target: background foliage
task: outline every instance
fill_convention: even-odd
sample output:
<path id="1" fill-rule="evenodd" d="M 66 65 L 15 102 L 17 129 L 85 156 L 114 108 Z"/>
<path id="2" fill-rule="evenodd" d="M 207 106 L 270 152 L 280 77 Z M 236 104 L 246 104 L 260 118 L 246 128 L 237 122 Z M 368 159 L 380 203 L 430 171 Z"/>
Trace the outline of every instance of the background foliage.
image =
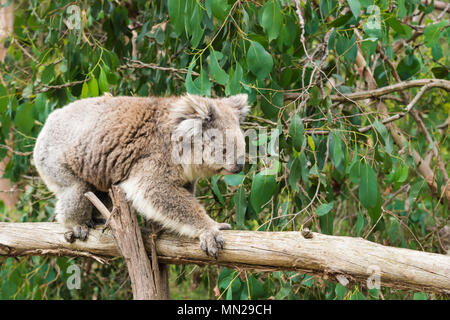
<path id="1" fill-rule="evenodd" d="M 444 164 L 449 160 L 448 128 L 437 128 L 448 119 L 450 106 L 448 93 L 438 89 L 429 90 L 414 106 L 435 144 L 431 144 L 410 114 L 395 122 L 406 139 L 404 146 L 395 144 L 388 128 L 381 121 L 376 99 L 338 102 L 331 100 L 330 95 L 367 90 L 367 80 L 357 56 L 361 53 L 379 88 L 401 81 L 424 78 L 449 79 L 448 39 L 450 30 L 448 16 L 419 1 L 313 0 L 302 2 L 303 29 L 293 1 L 170 0 L 166 1 L 127 0 L 61 1 L 15 1 L 14 34 L 6 40 L 8 54 L 1 68 L 0 101 L 0 158 L 12 153 L 5 174 L 22 192 L 15 210 L 1 209 L 0 221 L 52 221 L 54 200 L 33 168 L 31 155 L 36 137 L 49 113 L 77 99 L 110 93 L 114 95 L 178 95 L 187 92 L 210 96 L 223 96 L 247 92 L 252 108 L 251 115 L 243 125 L 244 129 L 279 129 L 280 162 L 246 165 L 243 174 L 201 181 L 197 195 L 214 219 L 230 223 L 236 229 L 290 231 L 306 228 L 327 234 L 361 237 L 386 245 L 442 253 L 446 250 L 445 233 L 449 217 L 448 200 L 440 196 L 447 179 L 431 149 L 435 145 Z M 434 295 L 385 289 L 371 290 L 355 285 L 348 288 L 329 281 L 293 272 L 258 273 L 213 267 L 171 266 L 172 298 L 245 299 L 249 298 L 302 299 L 347 299 L 440 298 Z M 125 265 L 118 259 L 108 266 L 81 259 L 32 257 L 0 260 L 0 298 L 91 299 L 131 298 Z M 432 192 L 418 170 L 411 153 L 412 148 L 417 151 L 433 170 L 438 193 Z M 70 275 L 66 271 L 70 264 L 80 264 L 83 275 L 81 290 L 67 290 L 66 281 Z M 393 93 L 383 100 L 390 115 L 401 112 L 405 106 L 400 93 Z M 275 137 L 260 133 L 257 144 L 264 144 Z M 273 176 L 260 174 L 270 165 L 275 169 Z M 404 91 L 411 100 L 420 87 Z M 375 128 L 361 134 L 357 129 L 371 124 Z M 12 131 L 12 144 L 7 143 Z"/>

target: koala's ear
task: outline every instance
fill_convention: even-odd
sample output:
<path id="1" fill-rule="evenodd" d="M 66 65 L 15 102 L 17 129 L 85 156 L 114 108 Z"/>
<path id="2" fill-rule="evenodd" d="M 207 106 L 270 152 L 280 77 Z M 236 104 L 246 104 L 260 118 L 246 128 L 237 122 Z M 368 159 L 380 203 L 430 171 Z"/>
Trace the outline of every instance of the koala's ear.
<path id="1" fill-rule="evenodd" d="M 238 111 L 240 121 L 243 121 L 246 117 L 250 109 L 250 107 L 248 104 L 248 95 L 246 94 L 238 94 L 224 99 L 227 103 L 231 104 L 233 108 L 234 108 Z"/>
<path id="2" fill-rule="evenodd" d="M 186 94 L 178 99 L 172 104 L 171 117 L 174 120 L 179 123 L 182 121 L 190 119 L 206 121 L 210 121 L 214 113 L 214 107 L 207 98 L 195 95 Z"/>
<path id="3" fill-rule="evenodd" d="M 182 136 L 192 136 L 194 132 L 194 127 L 199 125 L 201 126 L 205 124 L 205 121 L 211 121 L 214 116 L 214 107 L 207 98 L 195 95 L 186 94 L 173 102 L 171 106 L 170 119 L 172 124 L 175 128 L 175 134 Z"/>

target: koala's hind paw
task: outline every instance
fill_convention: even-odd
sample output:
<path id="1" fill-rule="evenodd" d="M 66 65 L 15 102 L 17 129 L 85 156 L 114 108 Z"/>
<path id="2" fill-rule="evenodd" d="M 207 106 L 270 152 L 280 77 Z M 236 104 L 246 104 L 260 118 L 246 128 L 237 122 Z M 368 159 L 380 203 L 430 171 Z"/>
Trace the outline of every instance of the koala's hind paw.
<path id="1" fill-rule="evenodd" d="M 87 225 L 75 225 L 71 230 L 64 233 L 64 236 L 67 242 L 73 243 L 76 239 L 79 239 L 83 241 L 86 240 L 89 233 L 89 229 Z"/>
<path id="2" fill-rule="evenodd" d="M 224 240 L 223 239 L 221 232 L 218 230 L 213 229 L 204 232 L 200 235 L 199 240 L 200 238 L 200 247 L 208 256 L 212 256 L 216 259 L 218 258 L 218 254 L 219 248 L 223 249 Z"/>

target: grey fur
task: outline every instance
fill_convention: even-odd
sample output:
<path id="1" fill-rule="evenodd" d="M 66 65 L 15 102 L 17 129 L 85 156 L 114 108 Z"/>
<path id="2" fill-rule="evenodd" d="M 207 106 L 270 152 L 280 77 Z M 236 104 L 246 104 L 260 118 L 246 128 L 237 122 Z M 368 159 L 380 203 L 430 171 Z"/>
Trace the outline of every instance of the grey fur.
<path id="1" fill-rule="evenodd" d="M 88 236 L 88 226 L 91 219 L 92 206 L 84 196 L 86 191 L 106 191 L 114 184 L 119 184 L 137 209 L 147 218 L 155 221 L 176 232 L 200 239 L 202 249 L 208 254 L 217 257 L 218 249 L 224 245 L 220 230 L 231 228 L 228 224 L 220 224 L 212 220 L 192 194 L 197 178 L 210 176 L 224 171 L 228 173 L 239 170 L 243 166 L 212 163 L 210 159 L 205 158 L 202 164 L 192 165 L 175 164 L 171 159 L 172 143 L 171 136 L 173 132 L 188 136 L 192 130 L 188 127 L 191 119 L 201 119 L 205 128 L 214 128 L 222 131 L 231 130 L 237 145 L 245 147 L 245 140 L 239 125 L 239 120 L 244 118 L 248 110 L 247 95 L 213 99 L 187 95 L 180 97 L 152 97 L 148 98 L 126 97 L 102 97 L 79 100 L 53 112 L 48 118 L 37 139 L 34 151 L 34 162 L 39 173 L 49 189 L 56 194 L 55 217 L 72 232 L 74 237 L 83 240 Z M 205 150 L 213 146 L 203 145 Z M 245 156 L 239 153 L 236 158 Z"/>

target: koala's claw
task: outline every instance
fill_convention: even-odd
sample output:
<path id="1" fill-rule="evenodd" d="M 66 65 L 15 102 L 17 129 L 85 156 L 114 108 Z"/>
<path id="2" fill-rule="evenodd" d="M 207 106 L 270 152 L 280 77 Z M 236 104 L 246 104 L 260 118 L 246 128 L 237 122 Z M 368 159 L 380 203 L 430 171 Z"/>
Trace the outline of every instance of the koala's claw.
<path id="1" fill-rule="evenodd" d="M 200 240 L 200 248 L 205 252 L 207 256 L 212 256 L 217 260 L 218 256 L 219 249 L 223 249 L 224 241 L 222 235 L 219 230 L 211 230 L 205 232 L 201 234 L 199 238 Z"/>
<path id="2" fill-rule="evenodd" d="M 230 224 L 226 223 L 219 223 L 218 226 L 219 230 L 230 230 L 232 229 Z"/>
<path id="3" fill-rule="evenodd" d="M 72 243 L 76 240 L 75 239 L 73 231 L 68 231 L 64 233 L 64 237 L 67 242 Z"/>
<path id="4" fill-rule="evenodd" d="M 86 225 L 77 225 L 73 227 L 71 231 L 68 231 L 64 233 L 64 237 L 68 242 L 72 243 L 77 239 L 84 241 L 86 240 L 89 233 L 89 227 Z"/>

